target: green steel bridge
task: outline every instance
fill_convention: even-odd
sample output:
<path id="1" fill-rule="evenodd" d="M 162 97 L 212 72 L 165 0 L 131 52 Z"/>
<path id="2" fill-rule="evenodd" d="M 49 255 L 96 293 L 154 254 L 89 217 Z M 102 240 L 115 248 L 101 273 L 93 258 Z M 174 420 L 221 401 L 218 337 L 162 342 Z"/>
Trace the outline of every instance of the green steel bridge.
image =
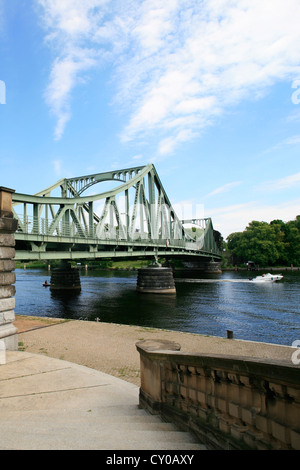
<path id="1" fill-rule="evenodd" d="M 168 198 L 153 164 L 78 177 L 61 179 L 57 183 L 34 195 L 13 193 L 13 208 L 14 216 L 18 221 L 18 229 L 15 235 L 16 245 L 16 260 L 44 260 L 59 259 L 70 260 L 112 258 L 143 258 L 150 257 L 181 258 L 208 261 L 221 259 L 221 248 L 222 238 L 219 232 L 215 231 L 210 218 L 193 220 L 179 220 Z M 88 195 L 91 187 L 99 183 L 103 186 L 109 181 L 113 188 L 100 193 Z M 193 232 L 185 227 L 188 222 L 198 228 Z"/>

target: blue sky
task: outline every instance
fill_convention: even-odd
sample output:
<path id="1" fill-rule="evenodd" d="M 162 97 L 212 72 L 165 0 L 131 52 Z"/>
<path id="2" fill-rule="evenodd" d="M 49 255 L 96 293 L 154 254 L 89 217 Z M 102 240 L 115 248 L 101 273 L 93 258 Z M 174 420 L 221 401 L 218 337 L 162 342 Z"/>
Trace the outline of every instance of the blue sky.
<path id="1" fill-rule="evenodd" d="M 150 163 L 154 163 L 167 193 L 180 217 L 212 217 L 214 226 L 226 238 L 231 232 L 242 231 L 253 220 L 294 219 L 300 212 L 300 27 L 300 2 L 296 0 L 135 0 L 0 0 L 0 185 L 13 188 L 18 192 L 33 194 L 62 178 L 89 174 Z"/>

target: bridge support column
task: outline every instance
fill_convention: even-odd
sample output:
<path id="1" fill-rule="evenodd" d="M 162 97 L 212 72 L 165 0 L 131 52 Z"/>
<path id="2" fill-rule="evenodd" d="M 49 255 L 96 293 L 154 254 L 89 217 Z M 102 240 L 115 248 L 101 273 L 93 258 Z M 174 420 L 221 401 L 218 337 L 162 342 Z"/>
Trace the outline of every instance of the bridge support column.
<path id="1" fill-rule="evenodd" d="M 13 324 L 15 317 L 14 309 L 15 307 L 15 301 L 14 297 L 15 293 L 15 273 L 13 272 L 15 268 L 15 241 L 14 234 L 17 229 L 17 220 L 13 218 L 12 205 L 12 195 L 15 191 L 7 188 L 0 187 L 0 354 L 0 363 L 3 363 L 3 355 L 6 350 L 18 350 L 17 329 Z"/>
<path id="2" fill-rule="evenodd" d="M 190 276 L 195 277 L 200 276 L 200 278 L 202 274 L 220 274 L 222 273 L 221 262 L 209 261 L 195 262 L 191 261 L 191 262 L 184 261 L 183 264 L 184 267 L 180 269 L 179 270 L 183 276 Z"/>
<path id="3" fill-rule="evenodd" d="M 54 269 L 51 274 L 50 289 L 55 290 L 77 291 L 81 289 L 79 269 L 71 267 L 70 263 L 64 260 L 63 260 L 58 268 Z"/>
<path id="4" fill-rule="evenodd" d="M 137 291 L 141 293 L 169 294 L 173 294 L 176 293 L 175 283 L 174 281 L 173 272 L 171 268 L 157 266 L 153 266 L 145 268 L 138 269 L 137 287 Z"/>
<path id="5" fill-rule="evenodd" d="M 205 267 L 204 272 L 209 273 L 219 274 L 222 273 L 221 264 L 222 263 L 218 262 L 211 261 L 206 263 L 205 262 Z"/>

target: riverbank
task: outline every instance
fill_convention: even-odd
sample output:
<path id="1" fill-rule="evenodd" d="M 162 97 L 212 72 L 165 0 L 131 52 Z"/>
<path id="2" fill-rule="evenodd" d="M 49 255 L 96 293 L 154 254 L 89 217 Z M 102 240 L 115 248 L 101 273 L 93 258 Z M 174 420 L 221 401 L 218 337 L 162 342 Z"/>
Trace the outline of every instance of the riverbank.
<path id="1" fill-rule="evenodd" d="M 79 269 L 86 271 L 94 270 L 109 271 L 134 271 L 147 266 L 152 262 L 148 260 L 128 260 L 126 261 L 110 261 L 107 263 L 103 261 L 97 264 L 77 263 L 73 262 L 74 266 L 76 265 Z M 59 261 L 53 261 L 51 267 L 49 263 L 38 261 L 24 262 L 16 261 L 16 269 L 42 269 L 50 272 L 52 267 L 58 267 Z M 300 267 L 289 265 L 290 266 L 258 267 L 257 270 L 269 272 L 276 271 L 300 271 Z M 222 266 L 222 272 L 239 271 L 248 271 L 247 266 Z M 188 271 L 192 268 L 185 268 L 182 266 L 175 266 L 175 271 Z"/>
<path id="2" fill-rule="evenodd" d="M 278 360 L 291 363 L 291 357 L 295 349 L 288 346 L 283 346 L 265 343 L 261 343 L 188 333 L 144 327 L 98 322 L 75 320 L 68 320 L 52 318 L 17 315 L 14 324 L 18 330 L 18 341 L 20 350 L 37 354 L 43 354 L 47 356 L 68 361 L 104 372 L 139 386 L 140 382 L 140 368 L 139 355 L 135 346 L 136 342 L 148 339 L 164 339 L 180 343 L 182 352 L 226 355 L 264 359 Z"/>
<path id="3" fill-rule="evenodd" d="M 293 266 L 273 267 L 258 267 L 258 268 L 254 270 L 250 270 L 249 271 L 247 267 L 236 266 L 232 267 L 222 268 L 222 271 L 226 272 L 235 271 L 246 271 L 253 272 L 257 271 L 272 272 L 279 272 L 283 271 L 286 272 L 290 271 L 293 272 L 300 271 L 300 267 Z"/>

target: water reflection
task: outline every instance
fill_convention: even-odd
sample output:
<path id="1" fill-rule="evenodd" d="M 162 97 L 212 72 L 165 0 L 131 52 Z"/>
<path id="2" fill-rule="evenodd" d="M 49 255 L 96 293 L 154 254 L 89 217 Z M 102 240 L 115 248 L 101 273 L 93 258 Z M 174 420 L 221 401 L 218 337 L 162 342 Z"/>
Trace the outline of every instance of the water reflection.
<path id="1" fill-rule="evenodd" d="M 50 295 L 51 301 L 55 306 L 55 317 L 59 318 L 70 319 L 78 319 L 77 310 L 78 301 L 80 301 L 81 290 L 68 291 L 54 290 L 50 290 Z"/>

